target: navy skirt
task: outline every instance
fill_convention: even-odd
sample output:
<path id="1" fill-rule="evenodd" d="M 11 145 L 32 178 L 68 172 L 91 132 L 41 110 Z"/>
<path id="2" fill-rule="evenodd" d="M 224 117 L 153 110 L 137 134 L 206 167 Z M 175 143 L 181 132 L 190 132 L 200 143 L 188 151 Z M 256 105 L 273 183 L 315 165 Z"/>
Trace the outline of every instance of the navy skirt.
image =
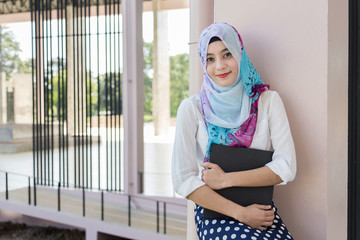
<path id="1" fill-rule="evenodd" d="M 252 228 L 238 221 L 231 218 L 207 218 L 203 217 L 204 208 L 196 204 L 195 209 L 195 221 L 197 233 L 199 240 L 225 240 L 238 239 L 261 240 L 293 240 L 292 236 L 288 231 L 285 225 L 278 214 L 275 206 L 274 205 L 275 212 L 275 216 L 274 220 L 273 225 L 266 230 L 260 230 Z"/>

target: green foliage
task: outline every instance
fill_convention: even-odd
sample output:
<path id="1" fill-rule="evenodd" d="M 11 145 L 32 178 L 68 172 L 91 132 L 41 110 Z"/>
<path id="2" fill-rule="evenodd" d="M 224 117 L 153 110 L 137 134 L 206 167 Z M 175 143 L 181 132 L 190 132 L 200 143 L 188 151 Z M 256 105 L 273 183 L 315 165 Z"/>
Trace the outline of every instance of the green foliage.
<path id="1" fill-rule="evenodd" d="M 188 80 L 189 76 L 189 54 L 181 54 L 171 57 L 170 58 L 170 109 L 171 117 L 176 117 L 177 111 L 179 105 L 183 99 L 189 97 L 189 84 Z"/>
<path id="2" fill-rule="evenodd" d="M 181 54 L 170 57 L 170 109 L 171 117 L 176 117 L 177 110 L 179 105 L 184 98 L 188 97 L 188 91 L 189 85 L 188 81 L 189 75 L 189 54 Z M 152 43 L 144 43 L 143 47 L 144 55 L 144 107 L 144 114 L 146 120 L 153 119 L 149 116 L 152 116 L 152 80 L 153 76 L 152 57 Z"/>
<path id="3" fill-rule="evenodd" d="M 19 42 L 17 42 L 14 33 L 4 26 L 0 26 L 1 38 L 1 53 L 0 58 L 2 66 L 2 71 L 6 73 L 6 79 L 9 80 L 12 73 L 16 72 L 23 73 L 31 73 L 31 60 L 22 61 L 19 55 L 21 51 Z"/>
<path id="4" fill-rule="evenodd" d="M 117 73 L 110 73 L 98 76 L 95 77 L 88 73 L 86 77 L 87 85 L 86 84 L 87 90 L 87 117 L 101 115 L 110 114 L 117 115 L 121 114 L 122 108 L 122 101 L 115 102 L 115 95 L 117 100 L 120 98 L 119 91 L 121 92 L 121 86 L 113 82 L 119 77 Z M 63 111 L 67 100 L 66 91 L 66 71 L 65 69 L 59 72 L 55 68 L 52 73 L 56 74 L 47 83 L 49 96 L 48 97 L 49 101 L 45 101 L 45 108 L 49 109 L 48 114 L 48 120 L 54 119 L 54 121 L 66 119 L 66 115 L 67 110 Z M 112 85 L 110 85 L 110 77 L 112 80 Z"/>

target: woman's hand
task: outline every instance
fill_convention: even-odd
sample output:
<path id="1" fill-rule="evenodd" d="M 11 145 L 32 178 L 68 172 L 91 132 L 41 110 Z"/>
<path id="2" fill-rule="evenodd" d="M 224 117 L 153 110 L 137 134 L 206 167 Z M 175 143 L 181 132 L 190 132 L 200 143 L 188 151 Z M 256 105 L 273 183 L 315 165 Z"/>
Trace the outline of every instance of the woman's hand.
<path id="1" fill-rule="evenodd" d="M 216 164 L 210 163 L 211 162 L 207 162 L 205 163 L 199 164 L 206 169 L 202 169 L 202 179 L 207 185 L 208 186 L 213 189 L 216 190 L 228 187 L 227 184 L 227 177 L 225 172 Z"/>
<path id="2" fill-rule="evenodd" d="M 245 224 L 253 228 L 261 230 L 265 230 L 270 226 L 273 224 L 274 216 L 274 209 L 269 205 L 263 205 L 253 204 L 244 208 L 244 210 L 241 215 L 240 217 L 236 217 L 236 219 Z"/>

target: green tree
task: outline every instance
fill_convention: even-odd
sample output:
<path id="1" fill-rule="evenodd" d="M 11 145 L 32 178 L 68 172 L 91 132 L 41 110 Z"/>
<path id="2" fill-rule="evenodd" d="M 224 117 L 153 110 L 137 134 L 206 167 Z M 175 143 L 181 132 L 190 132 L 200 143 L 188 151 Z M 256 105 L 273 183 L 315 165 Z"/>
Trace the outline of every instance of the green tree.
<path id="1" fill-rule="evenodd" d="M 171 117 L 176 117 L 178 107 L 183 99 L 189 96 L 189 54 L 180 54 L 175 56 L 170 57 L 170 111 Z"/>
<path id="2" fill-rule="evenodd" d="M 9 27 L 4 26 L 0 26 L 0 40 L 1 47 L 0 58 L 2 71 L 6 73 L 6 80 L 10 79 L 12 73 L 16 72 L 31 73 L 31 60 L 24 62 L 21 60 L 20 55 L 21 51 L 19 42 L 17 42 L 14 33 L 7 28 Z"/>
<path id="3" fill-rule="evenodd" d="M 178 107 L 181 102 L 184 98 L 188 97 L 188 91 L 189 85 L 188 81 L 189 75 L 189 54 L 181 54 L 170 57 L 170 111 L 171 117 L 176 117 Z M 152 43 L 147 43 L 145 42 L 143 46 L 144 56 L 144 113 L 146 120 L 152 116 L 152 80 L 153 76 L 152 57 Z"/>

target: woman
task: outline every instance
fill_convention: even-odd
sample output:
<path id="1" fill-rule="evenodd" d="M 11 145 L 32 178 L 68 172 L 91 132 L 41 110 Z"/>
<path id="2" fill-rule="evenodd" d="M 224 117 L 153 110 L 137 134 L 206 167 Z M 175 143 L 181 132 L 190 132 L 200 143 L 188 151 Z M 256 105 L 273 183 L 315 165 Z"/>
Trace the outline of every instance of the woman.
<path id="1" fill-rule="evenodd" d="M 295 150 L 284 106 L 277 92 L 269 90 L 269 86 L 264 84 L 246 54 L 240 35 L 233 27 L 225 23 L 214 23 L 205 29 L 200 36 L 198 44 L 199 55 L 204 71 L 204 78 L 201 91 L 197 94 L 184 100 L 179 107 L 178 111 L 176 133 L 173 152 L 173 184 L 176 192 L 196 203 L 195 212 L 195 222 L 199 239 L 292 239 L 276 210 L 275 206 L 254 204 L 249 206 L 241 206 L 217 194 L 214 190 L 235 186 L 251 187 L 284 184 L 294 179 L 296 170 Z M 267 150 L 274 149 L 272 161 L 263 167 L 247 171 L 224 173 L 220 167 L 209 162 L 209 151 L 212 143 L 241 147 Z M 230 217 L 229 218 L 215 219 L 208 219 L 203 216 L 203 208 L 207 208 Z"/>

